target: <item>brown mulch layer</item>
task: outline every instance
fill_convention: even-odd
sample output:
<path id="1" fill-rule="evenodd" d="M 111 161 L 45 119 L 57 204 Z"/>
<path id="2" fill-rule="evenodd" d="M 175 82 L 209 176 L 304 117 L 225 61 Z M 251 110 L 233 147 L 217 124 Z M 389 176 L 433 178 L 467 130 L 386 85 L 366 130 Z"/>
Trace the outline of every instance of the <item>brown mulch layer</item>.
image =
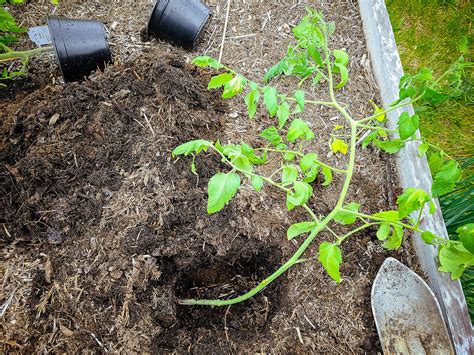
<path id="1" fill-rule="evenodd" d="M 232 202 L 220 212 L 209 216 L 206 211 L 206 184 L 214 173 L 227 170 L 217 157 L 206 153 L 196 159 L 198 177 L 190 172 L 190 158 L 172 158 L 171 151 L 179 143 L 198 138 L 228 142 L 244 141 L 255 146 L 262 144 L 257 134 L 272 121 L 262 113 L 250 122 L 240 98 L 223 103 L 218 91 L 206 91 L 211 72 L 199 70 L 188 63 L 192 55 L 155 41 L 140 44 L 140 22 L 112 3 L 100 4 L 93 1 L 70 1 L 59 9 L 61 15 L 89 17 L 95 9 L 110 28 L 115 20 L 119 24 L 111 30 L 111 41 L 120 44 L 126 33 L 135 38 L 122 47 L 115 47 L 117 64 L 83 82 L 60 85 L 58 79 L 47 80 L 39 68 L 22 79 L 22 85 L 14 84 L 0 102 L 2 117 L 0 148 L 0 283 L 0 304 L 8 304 L 0 326 L 0 349 L 4 351 L 35 352 L 48 351 L 76 353 L 81 351 L 234 353 L 249 352 L 301 353 L 314 352 L 361 353 L 381 350 L 370 308 L 370 288 L 376 272 L 387 255 L 395 256 L 412 267 L 416 267 L 409 242 L 396 254 L 382 250 L 373 230 L 358 234 L 343 246 L 343 282 L 337 286 L 314 260 L 297 265 L 259 295 L 242 304 L 221 308 L 179 306 L 176 299 L 236 296 L 253 287 L 291 256 L 298 246 L 285 240 L 288 225 L 307 218 L 302 211 L 286 212 L 282 193 L 267 187 L 258 195 L 246 182 Z M 224 54 L 224 61 L 255 80 L 282 55 L 291 38 L 291 28 L 304 13 L 304 6 L 284 4 L 247 3 L 232 8 Z M 351 57 L 351 82 L 337 95 L 358 117 L 370 113 L 369 99 L 377 99 L 355 3 L 339 2 L 317 6 L 338 23 L 334 46 L 347 49 Z M 347 201 L 359 201 L 367 213 L 392 208 L 398 187 L 389 157 L 367 149 L 357 157 L 354 181 Z M 326 143 L 334 125 L 345 121 L 331 110 L 314 108 L 303 115 L 316 133 L 317 140 L 311 148 L 332 165 L 343 167 L 345 159 L 331 155 Z M 214 14 L 197 51 L 217 56 L 225 13 L 224 0 L 213 6 Z M 337 199 L 343 177 L 336 175 L 334 183 L 327 188 L 315 183 L 315 198 L 309 202 L 318 214 L 328 214 Z M 290 92 L 296 82 L 290 78 L 277 83 L 281 90 Z M 323 90 L 306 88 L 311 97 L 321 97 Z M 330 233 L 322 233 L 317 241 L 333 239 Z M 317 243 L 306 253 L 309 258 L 317 251 Z M 138 1 L 137 9 L 147 8 L 147 1 Z"/>

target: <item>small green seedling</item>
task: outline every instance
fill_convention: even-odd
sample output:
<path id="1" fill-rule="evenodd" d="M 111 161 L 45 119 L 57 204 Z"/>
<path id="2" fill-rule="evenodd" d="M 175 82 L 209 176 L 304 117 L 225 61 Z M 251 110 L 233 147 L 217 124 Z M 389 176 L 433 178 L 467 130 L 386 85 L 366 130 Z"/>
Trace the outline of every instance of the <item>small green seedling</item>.
<path id="1" fill-rule="evenodd" d="M 397 199 L 397 209 L 373 214 L 364 213 L 361 205 L 355 201 L 347 201 L 346 196 L 353 177 L 355 160 L 358 147 L 356 143 L 365 131 L 371 132 L 362 139 L 361 149 L 371 144 L 388 153 L 398 153 L 409 141 L 422 141 L 419 150 L 421 156 L 427 151 L 426 143 L 417 137 L 419 117 L 405 112 L 400 115 L 397 130 L 384 127 L 386 114 L 419 100 L 432 89 L 432 76 L 430 70 L 423 70 L 414 75 L 406 75 L 400 80 L 399 99 L 384 110 L 374 105 L 374 114 L 358 120 L 349 114 L 345 104 L 340 104 L 336 99 L 335 90 L 343 88 L 349 80 L 349 57 L 345 50 L 331 49 L 329 40 L 335 29 L 334 23 L 325 21 L 321 13 L 308 8 L 307 15 L 293 30 L 297 43 L 289 46 L 286 56 L 268 71 L 263 79 L 264 85 L 259 85 L 210 57 L 202 56 L 195 58 L 193 62 L 197 66 L 215 68 L 221 72 L 210 80 L 209 89 L 223 88 L 223 97 L 228 99 L 244 92 L 249 118 L 253 118 L 260 107 L 264 107 L 270 117 L 275 117 L 275 124 L 261 131 L 262 147 L 252 147 L 246 143 L 234 144 L 223 144 L 219 141 L 194 140 L 178 146 L 173 152 L 173 156 L 193 156 L 192 168 L 195 172 L 194 156 L 205 151 L 217 154 L 228 167 L 228 171 L 218 173 L 209 180 L 207 210 L 209 214 L 218 212 L 235 196 L 242 184 L 250 184 L 257 192 L 267 187 L 279 189 L 285 197 L 287 209 L 303 208 L 307 213 L 309 218 L 288 227 L 287 240 L 301 240 L 299 247 L 292 257 L 253 289 L 238 297 L 222 300 L 180 300 L 180 304 L 222 306 L 234 304 L 248 299 L 258 293 L 294 265 L 303 261 L 302 256 L 322 230 L 326 230 L 335 236 L 333 240 L 320 242 L 317 258 L 332 279 L 341 283 L 340 267 L 344 259 L 340 246 L 356 233 L 373 226 L 378 228 L 376 235 L 386 249 L 391 250 L 400 248 L 406 230 L 419 233 L 424 242 L 439 246 L 440 271 L 451 272 L 452 278 L 458 278 L 464 269 L 474 264 L 474 256 L 472 246 L 472 233 L 457 241 L 446 240 L 420 228 L 423 210 L 434 214 L 436 206 L 429 193 L 420 189 L 408 188 Z M 334 154 L 349 154 L 348 162 L 345 169 L 336 168 L 321 160 L 314 148 L 315 135 L 308 123 L 297 116 L 309 107 L 322 105 L 335 110 L 343 116 L 350 130 L 350 139 L 338 133 L 342 126 L 336 126 L 329 142 L 318 144 L 328 144 Z M 332 183 L 334 173 L 344 176 L 344 182 L 337 202 L 331 212 L 320 219 L 309 205 L 318 173 L 323 175 L 323 187 Z M 298 89 L 289 94 L 280 92 L 268 83 L 282 75 L 300 77 L 300 82 L 309 81 L 314 85 L 326 84 L 329 98 L 325 101 L 308 99 L 305 91 Z M 433 189 L 441 189 L 459 176 L 459 168 L 455 162 L 444 165 L 443 161 L 430 161 L 431 165 L 436 164 L 443 172 L 435 182 Z M 270 156 L 280 156 L 281 166 L 268 177 L 259 173 L 259 166 L 267 163 Z M 340 236 L 331 229 L 331 224 L 354 225 L 352 229 Z M 396 133 L 399 138 L 389 139 L 388 133 Z"/>

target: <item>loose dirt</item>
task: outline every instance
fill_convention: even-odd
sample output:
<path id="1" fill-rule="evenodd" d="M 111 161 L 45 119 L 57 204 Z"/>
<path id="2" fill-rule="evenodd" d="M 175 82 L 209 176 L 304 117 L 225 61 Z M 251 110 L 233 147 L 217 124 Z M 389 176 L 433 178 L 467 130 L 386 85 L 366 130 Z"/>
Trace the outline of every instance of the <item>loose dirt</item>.
<path id="1" fill-rule="evenodd" d="M 180 143 L 199 138 L 227 142 L 243 140 L 254 146 L 262 144 L 257 134 L 273 120 L 261 113 L 251 122 L 245 116 L 245 108 L 240 98 L 222 102 L 219 92 L 206 89 L 211 72 L 193 67 L 189 59 L 199 53 L 217 56 L 225 15 L 225 1 L 212 4 L 214 15 L 195 53 L 188 53 L 161 42 L 140 36 L 152 5 L 147 1 L 133 2 L 138 15 L 130 19 L 130 5 L 84 1 L 67 1 L 58 8 L 58 15 L 102 19 L 109 28 L 116 64 L 80 83 L 61 84 L 53 65 L 35 67 L 49 59 L 33 60 L 31 73 L 10 86 L 1 99 L 0 182 L 1 199 L 0 304 L 7 304 L 0 327 L 0 350 L 25 353 L 48 351 L 74 353 L 82 351 L 146 352 L 247 353 L 264 352 L 287 353 L 327 352 L 350 353 L 375 352 L 381 350 L 370 308 L 370 288 L 375 274 L 386 256 L 391 255 L 416 268 L 409 242 L 397 253 L 384 252 L 372 231 L 355 235 L 343 248 L 343 283 L 336 285 L 315 261 L 298 264 L 263 292 L 245 303 L 223 308 L 179 306 L 176 301 L 182 298 L 208 298 L 236 296 L 250 289 L 290 257 L 299 244 L 286 241 L 286 230 L 291 223 L 307 219 L 301 210 L 287 213 L 282 193 L 267 187 L 258 195 L 245 183 L 234 200 L 218 214 L 206 214 L 206 184 L 214 173 L 227 169 L 217 158 L 206 153 L 196 159 L 198 177 L 190 171 L 190 158 L 171 158 L 171 150 Z M 291 29 L 305 13 L 303 3 L 232 3 L 223 61 L 256 80 L 282 55 L 291 39 Z M 337 2 L 329 4 L 313 4 L 336 22 L 335 48 L 347 48 L 351 59 L 351 83 L 337 95 L 357 118 L 372 112 L 368 99 L 378 99 L 372 79 L 356 3 Z M 390 158 L 370 149 L 360 154 L 348 200 L 361 203 L 365 212 L 372 213 L 392 208 L 399 189 Z M 301 117 L 309 121 L 318 138 L 312 149 L 331 164 L 344 167 L 344 159 L 330 154 L 327 142 L 334 125 L 345 123 L 334 111 L 314 108 Z M 337 175 L 333 184 L 327 188 L 315 183 L 315 198 L 309 202 L 321 216 L 332 210 L 343 180 Z M 50 8 L 47 2 L 16 10 L 25 25 L 38 24 Z M 278 82 L 279 89 L 289 91 L 297 82 L 291 78 Z M 324 90 L 307 88 L 311 97 L 322 97 Z M 333 240 L 331 234 L 320 233 L 319 240 Z M 305 255 L 310 258 L 317 250 L 317 242 Z"/>

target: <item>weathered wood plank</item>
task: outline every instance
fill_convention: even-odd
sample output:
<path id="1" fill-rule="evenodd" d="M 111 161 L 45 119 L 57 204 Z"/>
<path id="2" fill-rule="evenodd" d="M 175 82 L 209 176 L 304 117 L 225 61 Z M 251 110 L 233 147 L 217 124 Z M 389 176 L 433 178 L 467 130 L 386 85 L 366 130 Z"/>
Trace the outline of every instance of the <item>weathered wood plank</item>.
<path id="1" fill-rule="evenodd" d="M 398 84 L 403 72 L 393 32 L 384 0 L 358 0 L 373 71 L 379 87 L 384 107 L 398 98 Z M 421 266 L 428 278 L 428 283 L 437 297 L 444 314 L 447 326 L 450 331 L 453 343 L 457 353 L 464 354 L 474 353 L 474 338 L 472 325 L 468 314 L 466 302 L 459 281 L 451 281 L 448 273 L 438 273 L 437 247 L 426 245 L 418 235 L 414 237 L 414 246 Z M 412 187 L 421 188 L 427 191 L 431 190 L 432 180 L 426 158 L 419 159 L 417 150 L 418 142 L 411 142 L 395 157 L 402 188 Z M 445 224 L 437 201 L 438 210 L 433 216 L 425 211 L 421 227 L 432 232 L 441 237 L 448 238 Z M 398 109 L 388 115 L 388 124 L 390 128 L 395 128 L 402 109 Z M 413 108 L 411 105 L 404 109 L 413 115 Z"/>

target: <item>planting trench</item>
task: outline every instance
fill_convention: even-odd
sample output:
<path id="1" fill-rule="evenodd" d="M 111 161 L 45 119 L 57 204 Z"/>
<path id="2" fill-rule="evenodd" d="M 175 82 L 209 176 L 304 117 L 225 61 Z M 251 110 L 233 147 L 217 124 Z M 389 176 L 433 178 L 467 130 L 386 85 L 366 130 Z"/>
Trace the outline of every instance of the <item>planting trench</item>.
<path id="1" fill-rule="evenodd" d="M 143 45 L 139 39 L 145 19 L 126 22 L 127 12 L 110 5 L 71 1 L 59 8 L 60 15 L 90 17 L 95 7 L 100 10 L 95 15 L 112 27 L 114 20 L 120 23 L 111 30 L 111 41 L 115 43 L 116 65 L 92 76 L 89 81 L 64 85 L 44 79 L 47 69 L 35 69 L 17 85 L 10 86 L 0 102 L 2 115 L 0 182 L 1 196 L 1 225 L 0 300 L 13 299 L 0 326 L 2 351 L 77 351 L 212 352 L 372 352 L 381 351 L 370 307 L 370 285 L 382 261 L 391 254 L 417 270 L 409 241 L 395 253 L 384 252 L 375 236 L 375 229 L 360 233 L 343 246 L 342 284 L 334 284 L 315 260 L 296 265 L 260 294 L 242 304 L 220 308 L 179 306 L 176 301 L 181 298 L 209 298 L 235 296 L 253 287 L 290 257 L 298 244 L 286 241 L 286 227 L 307 217 L 300 211 L 286 212 L 283 194 L 267 187 L 258 195 L 247 184 L 222 212 L 209 216 L 206 212 L 206 188 L 211 175 L 226 168 L 211 154 L 196 158 L 198 177 L 191 172 L 189 159 L 172 159 L 171 150 L 180 143 L 199 138 L 226 142 L 243 140 L 254 146 L 262 144 L 257 134 L 272 120 L 261 114 L 249 122 L 241 99 L 222 102 L 219 92 L 210 92 L 205 88 L 212 73 L 200 70 L 188 63 L 192 56 L 207 50 L 210 55 L 218 56 L 219 35 L 224 21 L 223 2 L 213 7 L 215 13 L 196 52 L 190 54 L 154 40 Z M 223 61 L 255 80 L 282 56 L 291 38 L 291 27 L 305 14 L 302 4 L 257 4 L 236 6 L 231 12 Z M 358 118 L 372 112 L 368 99 L 379 99 L 371 74 L 356 3 L 336 3 L 315 6 L 337 23 L 334 47 L 346 48 L 351 58 L 351 82 L 338 96 Z M 347 200 L 360 202 L 366 212 L 373 213 L 392 208 L 399 189 L 390 157 L 368 149 L 357 158 L 354 181 Z M 334 166 L 344 167 L 344 159 L 330 154 L 327 142 L 333 126 L 345 122 L 332 110 L 315 108 L 302 116 L 317 134 L 315 150 Z M 325 188 L 315 183 L 315 197 L 309 202 L 319 215 L 331 211 L 343 181 L 337 175 L 333 184 Z M 279 83 L 280 90 L 289 90 L 297 83 L 291 78 Z M 137 45 L 122 41 L 128 27 Z M 136 5 L 146 14 L 149 4 L 143 1 Z M 331 234 L 321 233 L 317 240 L 331 240 Z M 317 249 L 317 242 L 306 254 L 310 258 Z M 315 97 L 323 92 L 319 89 L 312 93 Z"/>

